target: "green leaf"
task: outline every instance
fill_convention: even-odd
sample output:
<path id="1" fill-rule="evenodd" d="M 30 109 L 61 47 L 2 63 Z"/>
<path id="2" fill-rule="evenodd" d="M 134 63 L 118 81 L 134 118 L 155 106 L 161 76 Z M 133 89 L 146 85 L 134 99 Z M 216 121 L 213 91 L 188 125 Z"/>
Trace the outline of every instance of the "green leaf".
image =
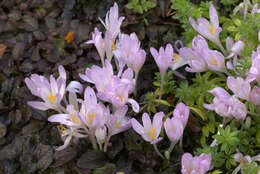
<path id="1" fill-rule="evenodd" d="M 160 99 L 154 99 L 153 101 L 157 103 L 162 104 L 167 106 L 171 106 L 167 101 Z"/>
<path id="2" fill-rule="evenodd" d="M 197 114 L 203 119 L 201 120 L 207 120 L 207 118 L 205 112 L 198 108 L 189 106 L 189 108 Z"/>

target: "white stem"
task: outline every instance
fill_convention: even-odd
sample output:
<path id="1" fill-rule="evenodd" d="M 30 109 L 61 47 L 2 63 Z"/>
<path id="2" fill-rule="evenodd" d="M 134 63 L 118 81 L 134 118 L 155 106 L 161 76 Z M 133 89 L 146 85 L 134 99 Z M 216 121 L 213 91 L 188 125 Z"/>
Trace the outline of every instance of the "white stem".
<path id="1" fill-rule="evenodd" d="M 161 99 L 163 90 L 164 80 L 164 75 L 161 75 L 161 81 L 160 88 L 160 92 L 159 99 Z"/>
<path id="2" fill-rule="evenodd" d="M 153 144 L 153 146 L 157 154 L 163 159 L 164 159 L 164 157 L 159 151 L 156 144 Z"/>

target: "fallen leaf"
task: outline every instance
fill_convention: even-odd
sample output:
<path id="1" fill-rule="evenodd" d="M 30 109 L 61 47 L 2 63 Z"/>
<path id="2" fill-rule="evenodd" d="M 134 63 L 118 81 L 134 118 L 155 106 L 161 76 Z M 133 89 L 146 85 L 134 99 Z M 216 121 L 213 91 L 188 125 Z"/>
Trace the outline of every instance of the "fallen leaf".
<path id="1" fill-rule="evenodd" d="M 0 59 L 1 59 L 3 55 L 6 50 L 7 46 L 3 44 L 0 44 Z"/>
<path id="2" fill-rule="evenodd" d="M 74 40 L 74 32 L 69 32 L 65 37 L 66 42 L 69 44 Z"/>

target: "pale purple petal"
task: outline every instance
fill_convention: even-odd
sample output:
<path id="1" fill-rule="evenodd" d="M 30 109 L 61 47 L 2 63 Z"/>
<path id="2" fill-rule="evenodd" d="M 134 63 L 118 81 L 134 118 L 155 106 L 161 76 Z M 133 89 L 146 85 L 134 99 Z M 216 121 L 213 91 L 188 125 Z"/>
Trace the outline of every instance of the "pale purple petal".
<path id="1" fill-rule="evenodd" d="M 133 111 L 137 113 L 138 113 L 140 108 L 138 103 L 134 100 L 130 98 L 128 100 L 128 104 L 129 102 L 132 106 Z"/>
<path id="2" fill-rule="evenodd" d="M 45 111 L 46 110 L 50 109 L 50 108 L 46 103 L 42 102 L 33 101 L 29 101 L 28 104 L 29 105 L 34 108 L 37 109 Z"/>
<path id="3" fill-rule="evenodd" d="M 144 133 L 144 128 L 136 119 L 132 118 L 131 121 L 132 126 L 135 131 L 140 135 L 143 135 Z"/>
<path id="4" fill-rule="evenodd" d="M 215 27 L 218 28 L 219 26 L 219 24 L 217 12 L 213 4 L 210 4 L 210 10 L 209 8 L 210 16 L 210 20 Z"/>

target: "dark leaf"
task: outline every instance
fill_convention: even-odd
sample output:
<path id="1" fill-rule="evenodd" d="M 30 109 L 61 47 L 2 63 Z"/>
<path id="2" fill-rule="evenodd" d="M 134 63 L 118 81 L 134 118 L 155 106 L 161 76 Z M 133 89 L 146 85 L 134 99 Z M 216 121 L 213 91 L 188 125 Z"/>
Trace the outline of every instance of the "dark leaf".
<path id="1" fill-rule="evenodd" d="M 107 162 L 107 158 L 104 153 L 100 151 L 99 151 L 92 150 L 88 151 L 81 156 L 77 161 L 77 166 L 84 169 L 94 169 L 98 167 L 100 167 L 106 164 Z"/>

